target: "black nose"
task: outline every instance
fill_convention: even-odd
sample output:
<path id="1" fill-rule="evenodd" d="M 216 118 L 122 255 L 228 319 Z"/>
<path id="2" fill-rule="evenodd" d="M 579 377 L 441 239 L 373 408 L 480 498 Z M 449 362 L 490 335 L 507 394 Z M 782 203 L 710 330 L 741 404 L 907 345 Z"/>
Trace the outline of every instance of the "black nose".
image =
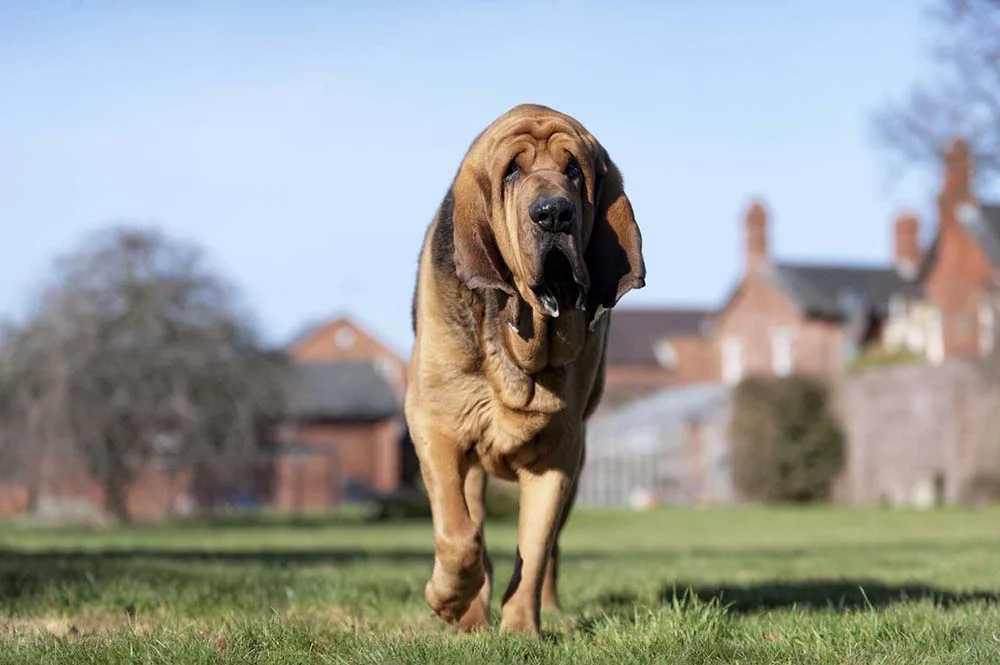
<path id="1" fill-rule="evenodd" d="M 541 196 L 530 205 L 528 212 L 531 219 L 547 232 L 563 232 L 570 229 L 576 213 L 575 205 L 567 197 L 557 196 Z"/>

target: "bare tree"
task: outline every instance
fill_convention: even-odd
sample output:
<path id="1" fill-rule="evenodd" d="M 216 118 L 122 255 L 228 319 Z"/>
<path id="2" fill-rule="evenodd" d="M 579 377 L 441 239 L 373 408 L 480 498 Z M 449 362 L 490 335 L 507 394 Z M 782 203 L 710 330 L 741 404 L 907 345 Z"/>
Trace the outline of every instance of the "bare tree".
<path id="1" fill-rule="evenodd" d="M 207 469 L 221 482 L 245 482 L 259 439 L 284 409 L 285 365 L 282 355 L 265 351 L 248 314 L 239 307 L 236 291 L 209 268 L 198 248 L 144 228 L 115 227 L 88 238 L 77 250 L 56 260 L 54 279 L 46 285 L 25 322 L 5 333 L 0 351 L 0 404 L 16 440 L 49 458 L 52 450 L 71 450 L 84 456 L 92 475 L 103 483 L 107 511 L 122 520 L 128 520 L 127 494 L 138 470 L 149 461 Z"/>
<path id="2" fill-rule="evenodd" d="M 933 54 L 936 70 L 933 79 L 915 84 L 904 99 L 886 104 L 875 114 L 873 126 L 876 141 L 905 164 L 938 167 L 949 144 L 957 136 L 969 142 L 977 168 L 977 180 L 988 181 L 1000 175 L 1000 0 L 939 0 L 930 13 L 939 30 L 937 43 Z"/>

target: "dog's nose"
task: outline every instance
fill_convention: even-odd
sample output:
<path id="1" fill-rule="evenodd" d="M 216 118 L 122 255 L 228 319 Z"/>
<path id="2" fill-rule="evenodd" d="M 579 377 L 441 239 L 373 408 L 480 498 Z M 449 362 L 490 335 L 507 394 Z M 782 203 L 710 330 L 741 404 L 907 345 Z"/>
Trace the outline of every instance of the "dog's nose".
<path id="1" fill-rule="evenodd" d="M 544 230 L 550 232 L 563 232 L 569 230 L 572 224 L 576 211 L 575 205 L 568 198 L 561 196 L 543 196 L 535 200 L 529 207 L 529 217 Z"/>

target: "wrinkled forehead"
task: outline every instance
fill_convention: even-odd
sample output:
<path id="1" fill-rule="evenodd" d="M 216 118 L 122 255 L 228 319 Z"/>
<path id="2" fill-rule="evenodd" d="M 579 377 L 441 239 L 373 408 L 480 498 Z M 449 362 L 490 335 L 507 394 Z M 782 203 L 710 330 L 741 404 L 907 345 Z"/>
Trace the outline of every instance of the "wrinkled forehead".
<path id="1" fill-rule="evenodd" d="M 569 153 L 581 161 L 590 162 L 593 149 L 593 140 L 583 127 L 568 117 L 553 111 L 510 113 L 498 119 L 486 132 L 484 149 L 486 159 L 493 166 L 506 163 L 516 156 L 524 159 L 524 163 L 535 164 L 540 162 L 562 163 Z"/>

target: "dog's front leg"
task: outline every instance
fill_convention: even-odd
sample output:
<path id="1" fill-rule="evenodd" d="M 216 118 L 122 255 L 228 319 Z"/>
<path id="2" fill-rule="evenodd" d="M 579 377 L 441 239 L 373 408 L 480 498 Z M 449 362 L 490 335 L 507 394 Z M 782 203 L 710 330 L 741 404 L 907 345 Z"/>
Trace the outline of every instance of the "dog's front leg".
<path id="1" fill-rule="evenodd" d="M 464 630 L 471 631 L 488 627 L 490 616 L 490 604 L 492 592 L 492 586 L 493 566 L 486 549 L 484 525 L 486 515 L 485 498 L 487 479 L 485 471 L 482 466 L 477 464 L 473 466 L 468 470 L 465 481 L 465 499 L 471 519 L 480 535 L 485 576 L 485 580 L 479 593 L 459 622 L 460 627 Z"/>
<path id="2" fill-rule="evenodd" d="M 425 599 L 435 613 L 448 622 L 456 622 L 465 614 L 473 600 L 483 587 L 485 578 L 482 531 L 470 516 L 465 497 L 465 485 L 469 467 L 464 448 L 451 437 L 437 433 L 426 433 L 415 440 L 422 448 L 419 452 L 421 471 L 430 501 L 435 543 L 435 561 L 432 575 L 425 588 Z"/>
<path id="3" fill-rule="evenodd" d="M 579 465 L 579 454 L 575 451 L 567 450 L 552 459 L 542 468 L 524 469 L 519 472 L 520 494 L 518 546 L 514 573 L 504 597 L 501 615 L 501 630 L 538 634 L 540 630 L 540 612 L 542 585 L 549 556 L 562 515 L 562 511 L 571 491 Z"/>

